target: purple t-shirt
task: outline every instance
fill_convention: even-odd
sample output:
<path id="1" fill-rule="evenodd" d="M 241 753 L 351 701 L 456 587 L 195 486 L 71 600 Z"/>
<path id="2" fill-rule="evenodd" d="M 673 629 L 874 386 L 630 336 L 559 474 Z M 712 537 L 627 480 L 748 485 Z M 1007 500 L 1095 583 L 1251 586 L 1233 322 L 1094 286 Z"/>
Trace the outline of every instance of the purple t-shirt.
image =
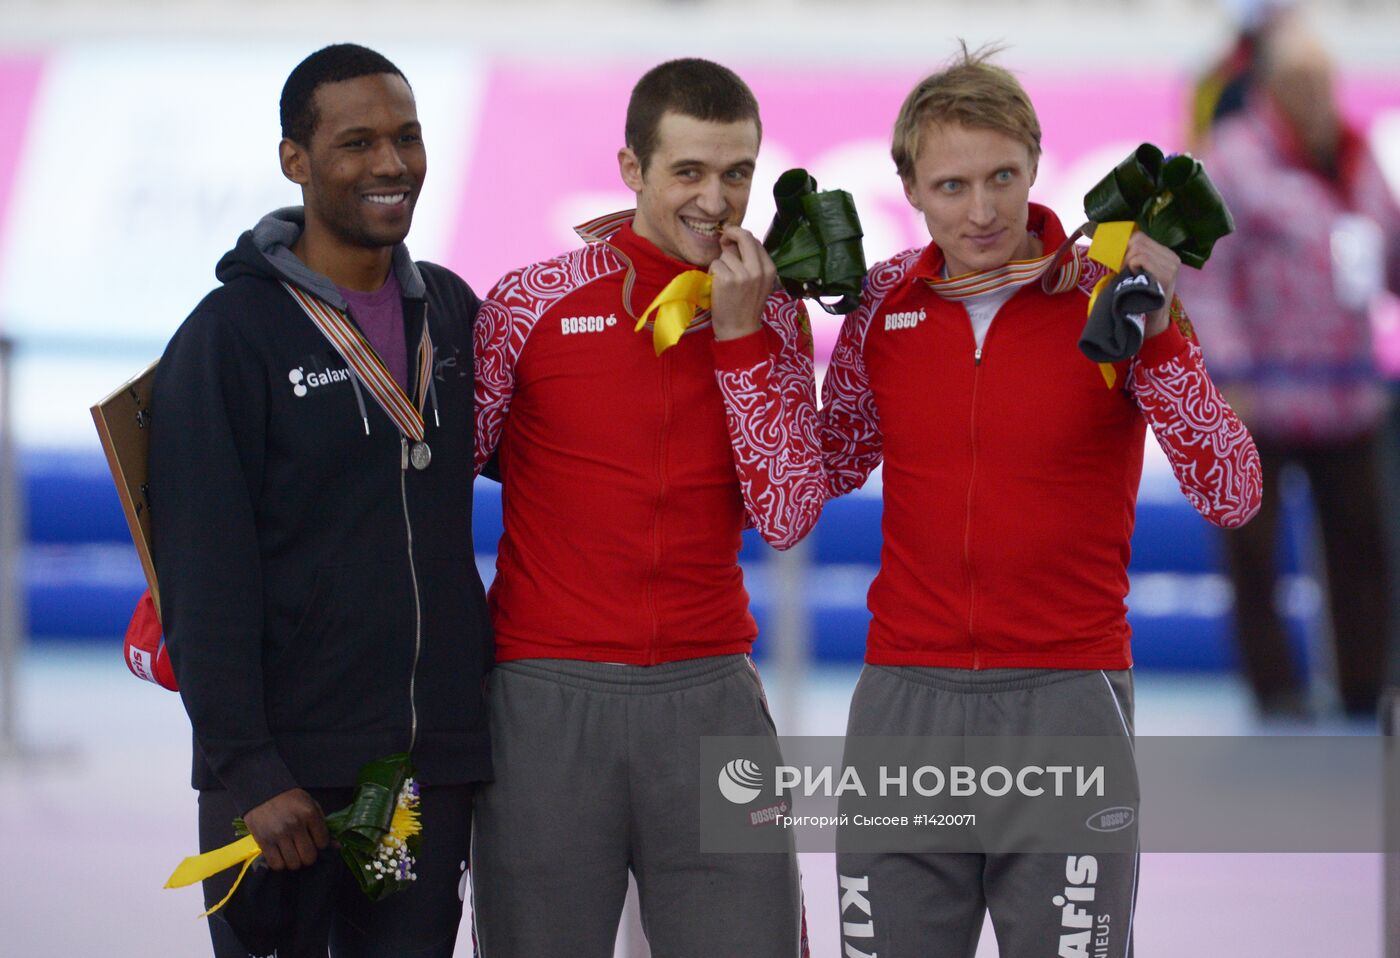
<path id="1" fill-rule="evenodd" d="M 351 315 L 389 372 L 405 391 L 409 391 L 408 363 L 401 292 L 401 287 L 392 269 L 385 283 L 378 291 L 368 293 L 337 287 L 349 306 Z"/>

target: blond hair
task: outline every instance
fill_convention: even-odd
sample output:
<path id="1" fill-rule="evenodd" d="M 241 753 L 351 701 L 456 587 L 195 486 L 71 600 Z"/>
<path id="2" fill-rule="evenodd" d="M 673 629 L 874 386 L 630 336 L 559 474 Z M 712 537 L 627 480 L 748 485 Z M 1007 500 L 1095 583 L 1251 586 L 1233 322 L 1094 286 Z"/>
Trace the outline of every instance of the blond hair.
<path id="1" fill-rule="evenodd" d="M 922 79 L 905 99 L 894 126 L 891 153 L 899 175 L 907 181 L 912 178 L 922 132 L 930 124 L 956 124 L 1001 132 L 1027 145 L 1034 162 L 1040 155 L 1041 128 L 1033 106 L 1023 87 L 1010 72 L 988 61 L 1003 49 L 997 46 L 985 47 L 970 53 L 964 41 L 960 41 L 961 51 L 943 69 Z"/>

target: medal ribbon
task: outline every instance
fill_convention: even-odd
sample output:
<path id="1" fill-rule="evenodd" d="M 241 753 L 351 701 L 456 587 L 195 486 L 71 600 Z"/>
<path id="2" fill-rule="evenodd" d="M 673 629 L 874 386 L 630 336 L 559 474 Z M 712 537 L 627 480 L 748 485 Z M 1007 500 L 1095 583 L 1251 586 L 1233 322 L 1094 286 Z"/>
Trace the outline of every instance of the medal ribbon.
<path id="1" fill-rule="evenodd" d="M 1044 285 L 1045 291 L 1053 295 L 1070 291 L 1078 281 L 1080 266 L 1077 256 L 1071 255 L 1060 265 L 1052 283 L 1048 282 L 1050 270 L 1061 260 L 1064 248 L 1034 259 L 1010 261 L 998 269 L 972 273 L 946 279 L 925 279 L 926 283 L 943 298 L 959 302 L 999 290 L 1026 285 L 1038 278 L 1044 277 L 1048 280 Z"/>
<path id="2" fill-rule="evenodd" d="M 1070 238 L 1055 252 L 1030 260 L 1012 261 L 997 269 L 946 279 L 929 279 L 924 281 L 943 298 L 953 301 L 963 301 L 998 290 L 1027 285 L 1038 278 L 1042 278 L 1042 288 L 1051 295 L 1066 293 L 1078 283 L 1081 264 L 1072 244 L 1077 235 Z M 1112 388 L 1116 380 L 1116 371 L 1111 364 L 1103 363 L 1098 365 L 1108 387 Z M 1097 297 L 1099 287 L 1095 287 L 1093 298 Z M 1058 272 L 1051 273 L 1058 263 Z"/>
<path id="3" fill-rule="evenodd" d="M 415 441 L 422 441 L 425 434 L 423 411 L 432 374 L 433 346 L 426 320 L 423 326 L 418 349 L 417 399 L 413 403 L 384 365 L 362 334 L 348 319 L 343 312 L 283 281 L 284 287 L 347 364 L 402 433 Z"/>

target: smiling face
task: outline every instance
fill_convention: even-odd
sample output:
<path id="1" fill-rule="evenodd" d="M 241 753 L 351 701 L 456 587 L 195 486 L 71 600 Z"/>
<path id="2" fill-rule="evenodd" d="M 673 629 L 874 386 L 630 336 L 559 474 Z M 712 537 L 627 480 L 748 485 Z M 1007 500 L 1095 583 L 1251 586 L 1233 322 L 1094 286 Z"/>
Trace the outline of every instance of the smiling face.
<path id="1" fill-rule="evenodd" d="M 932 240 L 944 252 L 949 276 L 998 268 L 1013 259 L 1026 258 L 1033 254 L 1033 242 L 1027 231 L 1029 191 L 1038 169 L 1029 145 L 1003 132 L 954 123 L 929 123 L 920 134 L 912 175 L 903 182 L 907 199 L 923 216 Z"/>
<path id="2" fill-rule="evenodd" d="M 366 249 L 389 248 L 405 240 L 426 171 L 426 156 L 412 91 L 399 75 L 381 73 L 321 85 L 314 93 L 316 124 L 308 145 L 282 140 L 283 173 L 303 187 L 307 232 L 320 232 L 337 245 Z"/>
<path id="3" fill-rule="evenodd" d="M 637 211 L 633 226 L 635 232 L 672 257 L 705 269 L 720 255 L 720 233 L 725 225 L 740 225 L 747 207 L 759 145 L 758 126 L 751 120 L 714 123 L 668 111 L 660 120 L 656 147 L 644 170 L 631 149 L 619 150 L 619 166 L 625 184 L 637 194 Z"/>

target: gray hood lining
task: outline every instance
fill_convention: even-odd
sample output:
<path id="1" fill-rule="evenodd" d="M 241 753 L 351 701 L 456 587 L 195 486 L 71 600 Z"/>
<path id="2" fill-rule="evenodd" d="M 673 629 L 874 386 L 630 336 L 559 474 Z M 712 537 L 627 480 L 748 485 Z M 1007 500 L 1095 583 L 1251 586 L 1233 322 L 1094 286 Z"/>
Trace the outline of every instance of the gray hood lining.
<path id="1" fill-rule="evenodd" d="M 304 225 L 304 208 L 299 206 L 281 208 L 266 215 L 255 226 L 252 231 L 254 244 L 279 276 L 344 311 L 348 305 L 334 284 L 326 277 L 309 269 L 290 249 L 300 235 Z M 401 243 L 394 247 L 392 265 L 404 296 L 411 299 L 424 299 L 426 295 L 425 283 L 406 246 Z"/>

